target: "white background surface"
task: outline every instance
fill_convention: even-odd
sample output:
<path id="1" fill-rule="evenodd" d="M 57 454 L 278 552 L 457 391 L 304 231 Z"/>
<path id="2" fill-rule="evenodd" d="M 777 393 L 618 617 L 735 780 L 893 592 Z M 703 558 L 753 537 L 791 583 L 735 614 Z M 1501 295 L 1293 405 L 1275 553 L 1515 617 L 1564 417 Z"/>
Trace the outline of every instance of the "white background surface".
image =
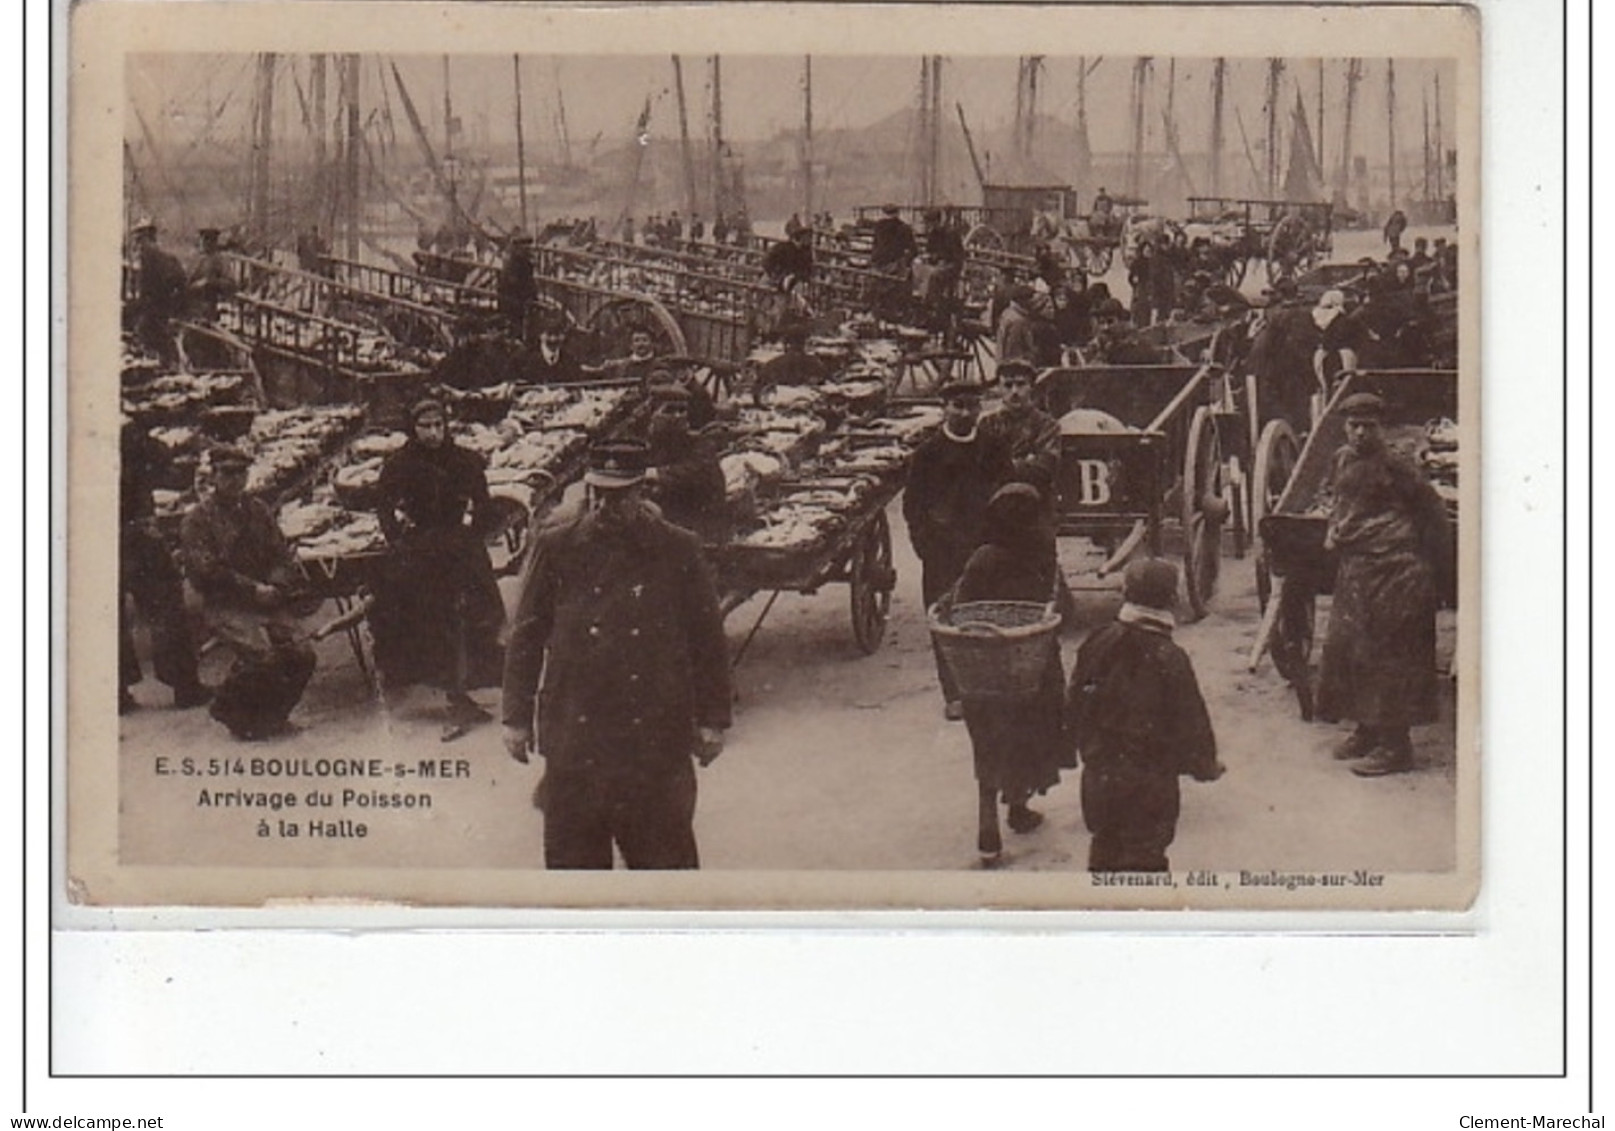
<path id="1" fill-rule="evenodd" d="M 0 1117 L 20 1111 L 24 1046 L 30 1115 L 166 1115 L 164 1127 L 434 1127 L 469 1118 L 529 1126 L 577 1119 L 612 1127 L 639 1120 L 793 1126 L 1051 1121 L 1163 1127 L 1205 1122 L 1253 1127 L 1458 1127 L 1459 1116 L 1575 1115 L 1587 1106 L 1588 593 L 1586 310 L 1585 23 L 1571 15 L 1569 120 L 1562 119 L 1559 9 L 1534 1 L 1483 4 L 1486 101 L 1484 262 L 1486 820 L 1483 900 L 1451 935 L 1166 934 L 1206 920 L 1102 917 L 1015 920 L 1007 931 L 970 917 L 825 918 L 729 931 L 623 933 L 624 917 L 594 917 L 592 930 L 501 929 L 398 932 L 143 930 L 151 916 L 107 916 L 120 930 L 58 932 L 48 956 L 47 607 L 46 224 L 46 30 L 36 9 L 30 28 L 28 172 L 27 285 L 0 309 L 29 308 L 29 360 L 10 387 L 28 394 L 27 675 L 27 1025 L 0 1026 L 14 1053 L 0 1070 Z M 57 1068 L 106 1073 L 1088 1073 L 1541 1075 L 1538 1079 L 887 1081 L 698 1082 L 49 1079 L 48 1054 Z M 1568 724 L 1568 969 L 1561 970 L 1560 758 Z M 1560 295 L 1561 128 L 1570 138 L 1571 298 Z M 1568 509 L 1569 715 L 1562 714 L 1560 524 Z M 3 906 L 23 906 L 17 837 L 7 843 Z M 1559 327 L 1568 300 L 1571 358 L 1561 363 Z M 1560 402 L 1560 371 L 1568 366 L 1570 404 Z M 1239 931 L 1273 922 L 1219 918 Z M 1569 419 L 1570 464 L 1562 464 L 1560 440 Z"/>

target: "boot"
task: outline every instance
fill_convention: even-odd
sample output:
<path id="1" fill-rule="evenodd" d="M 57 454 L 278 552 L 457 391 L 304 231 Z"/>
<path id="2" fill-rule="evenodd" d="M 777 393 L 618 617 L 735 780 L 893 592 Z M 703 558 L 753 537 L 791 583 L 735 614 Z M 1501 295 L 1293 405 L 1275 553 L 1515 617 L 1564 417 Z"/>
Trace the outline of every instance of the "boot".
<path id="1" fill-rule="evenodd" d="M 174 708 L 182 710 L 191 709 L 202 706 L 210 702 L 213 696 L 212 689 L 198 682 L 187 686 L 182 686 L 174 689 L 173 702 Z"/>
<path id="2" fill-rule="evenodd" d="M 1404 733 L 1383 743 L 1364 761 L 1352 767 L 1352 772 L 1358 776 L 1368 778 L 1408 772 L 1414 768 L 1411 746 L 1408 736 Z"/>
<path id="3" fill-rule="evenodd" d="M 994 867 L 1000 862 L 1002 851 L 1002 840 L 998 822 L 996 790 L 983 789 L 978 792 L 978 850 L 984 867 Z"/>
<path id="4" fill-rule="evenodd" d="M 1375 734 L 1368 727 L 1360 726 L 1334 749 L 1332 756 L 1336 761 L 1347 761 L 1365 758 L 1375 751 L 1377 744 Z"/>
<path id="5" fill-rule="evenodd" d="M 1044 820 L 1044 815 L 1040 812 L 1033 810 L 1024 802 L 1013 803 L 1009 806 L 1007 822 L 1011 830 L 1019 835 L 1029 833 L 1040 827 Z"/>

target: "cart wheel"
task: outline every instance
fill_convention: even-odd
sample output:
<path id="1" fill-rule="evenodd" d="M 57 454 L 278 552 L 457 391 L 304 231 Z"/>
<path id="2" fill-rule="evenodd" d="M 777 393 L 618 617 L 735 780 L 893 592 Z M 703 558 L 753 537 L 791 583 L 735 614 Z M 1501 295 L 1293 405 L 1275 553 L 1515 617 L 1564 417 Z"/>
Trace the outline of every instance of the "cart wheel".
<path id="1" fill-rule="evenodd" d="M 590 316 L 587 329 L 595 335 L 598 347 L 605 358 L 626 357 L 632 332 L 643 330 L 652 333 L 658 357 L 683 357 L 689 354 L 685 337 L 677 321 L 662 303 L 648 297 L 627 296 L 610 299 Z"/>
<path id="2" fill-rule="evenodd" d="M 1242 253 L 1238 253 L 1228 259 L 1225 265 L 1224 276 L 1226 284 L 1231 287 L 1237 289 L 1242 285 L 1248 270 L 1248 258 Z"/>
<path id="3" fill-rule="evenodd" d="M 1252 541 L 1252 527 L 1250 523 L 1249 478 L 1241 461 L 1237 455 L 1231 455 L 1226 459 L 1227 485 L 1226 497 L 1229 501 L 1233 540 L 1233 554 L 1236 560 L 1243 560 Z"/>
<path id="4" fill-rule="evenodd" d="M 1258 543 L 1255 565 L 1255 583 L 1259 609 L 1264 614 L 1271 596 L 1273 577 L 1266 550 Z"/>
<path id="5" fill-rule="evenodd" d="M 1005 250 L 1005 240 L 1000 232 L 986 224 L 976 224 L 966 235 L 964 242 L 966 248 L 985 248 L 993 250 Z"/>
<path id="6" fill-rule="evenodd" d="M 1252 526 L 1259 536 L 1261 520 L 1273 512 L 1289 481 L 1299 457 L 1299 444 L 1289 423 L 1282 419 L 1273 419 L 1264 427 L 1256 449 L 1251 488 Z"/>
<path id="7" fill-rule="evenodd" d="M 526 508 L 512 498 L 494 497 L 489 502 L 490 528 L 497 532 L 488 539 L 487 546 L 495 577 L 509 576 L 520 570 L 530 518 Z"/>
<path id="8" fill-rule="evenodd" d="M 1200 406 L 1192 419 L 1184 462 L 1181 518 L 1184 540 L 1184 581 L 1189 606 L 1195 620 L 1205 616 L 1215 589 L 1220 568 L 1221 530 L 1231 510 L 1227 494 L 1227 472 L 1214 416 L 1207 406 Z"/>
<path id="9" fill-rule="evenodd" d="M 961 273 L 961 293 L 970 301 L 984 305 L 990 303 L 993 296 L 1003 283 L 1003 273 L 999 268 L 977 261 L 967 261 Z"/>
<path id="10" fill-rule="evenodd" d="M 960 379 L 983 385 L 989 383 L 989 374 L 996 371 L 996 344 L 990 336 L 970 334 L 965 337 L 963 344 L 969 356 L 961 362 Z"/>
<path id="11" fill-rule="evenodd" d="M 1279 611 L 1270 642 L 1270 652 L 1277 670 L 1295 690 L 1302 719 L 1312 720 L 1314 707 L 1311 662 L 1314 640 L 1316 594 L 1286 577 L 1279 582 L 1276 598 L 1279 603 Z"/>
<path id="12" fill-rule="evenodd" d="M 1114 250 L 1113 246 L 1109 244 L 1102 244 L 1092 249 L 1090 253 L 1088 271 L 1090 275 L 1104 276 L 1108 273 L 1113 262 Z"/>
<path id="13" fill-rule="evenodd" d="M 865 527 L 853 549 L 850 573 L 850 604 L 853 633 L 858 646 L 865 655 L 874 654 L 883 640 L 896 579 L 889 525 L 884 512 L 877 512 Z"/>

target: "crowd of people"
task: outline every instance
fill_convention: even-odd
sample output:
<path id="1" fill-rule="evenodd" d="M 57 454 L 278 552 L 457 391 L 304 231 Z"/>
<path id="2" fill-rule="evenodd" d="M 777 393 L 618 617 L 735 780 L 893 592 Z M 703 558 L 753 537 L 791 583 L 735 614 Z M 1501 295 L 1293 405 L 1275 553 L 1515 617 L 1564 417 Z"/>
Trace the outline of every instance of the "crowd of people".
<path id="1" fill-rule="evenodd" d="M 728 515 L 717 449 L 703 431 L 724 412 L 684 366 L 660 356 L 649 330 L 635 330 L 622 357 L 590 360 L 567 316 L 536 301 L 531 237 L 519 230 L 507 240 L 498 283 L 499 321 L 488 337 L 466 336 L 437 372 L 445 390 L 409 408 L 407 441 L 383 463 L 374 505 L 388 551 L 362 615 L 369 617 L 383 687 L 434 686 L 445 694 L 445 741 L 495 717 L 470 692 L 498 685 L 505 747 L 518 762 L 541 756 L 546 861 L 551 868 L 610 868 L 614 848 L 632 868 L 696 868 L 694 768 L 719 756 L 733 693 L 714 575 L 703 547 L 724 542 Z M 1010 285 L 987 312 L 997 341 L 997 409 L 982 415 L 983 386 L 959 381 L 942 388 L 943 426 L 914 453 L 902 504 L 927 610 L 985 601 L 1043 602 L 1069 610 L 1055 551 L 1055 495 L 1061 455 L 1060 425 L 1035 404 L 1036 373 L 1076 359 L 1145 365 L 1159 358 L 1137 335 L 1149 321 L 1191 317 L 1245 326 L 1250 371 L 1296 396 L 1327 390 L 1336 374 L 1418 346 L 1407 337 L 1423 303 L 1456 279 L 1455 250 L 1418 240 L 1315 297 L 1285 278 L 1256 303 L 1209 279 L 1205 247 L 1141 248 L 1131 271 L 1133 310 L 1069 265 L 1040 257 L 1037 276 Z M 972 742 L 979 807 L 977 849 L 989 866 L 1002 856 L 1001 805 L 1012 833 L 1030 834 L 1043 820 L 1030 803 L 1082 764 L 1081 807 L 1093 837 L 1088 866 L 1095 871 L 1164 871 L 1178 816 L 1180 775 L 1210 782 L 1223 773 L 1208 714 L 1188 657 L 1172 639 L 1179 578 L 1171 564 L 1146 558 L 1126 569 L 1121 613 L 1082 644 L 1068 680 L 1056 649 L 1035 691 L 1013 700 L 973 695 L 937 651 L 943 717 L 964 722 Z M 334 628 L 305 629 L 316 607 L 269 508 L 246 492 L 247 452 L 216 443 L 202 458 L 175 554 L 164 546 L 153 522 L 151 471 L 158 457 L 132 424 L 123 429 L 120 584 L 149 628 L 153 665 L 179 710 L 203 706 L 237 739 L 256 742 L 283 732 L 315 669 L 314 642 Z M 1409 727 L 1432 718 L 1435 594 L 1447 546 L 1445 511 L 1419 472 L 1382 442 L 1383 402 L 1366 395 L 1345 404 L 1348 443 L 1335 457 L 1328 544 L 1341 558 L 1318 692 L 1319 717 L 1357 724 L 1337 754 L 1365 778 L 1413 769 Z M 531 538 L 513 616 L 508 619 L 486 548 L 492 521 L 486 466 L 451 434 L 455 392 L 488 383 L 487 375 L 551 385 L 605 376 L 635 382 L 649 407 L 640 432 L 591 449 L 584 505 Z M 126 311 L 129 328 L 144 342 L 168 340 L 164 321 L 220 301 L 233 285 L 214 229 L 203 230 L 192 270 L 158 246 L 154 223 L 134 229 L 139 286 Z M 872 266 L 912 296 L 924 277 L 956 296 L 965 251 L 957 229 L 935 213 L 917 235 L 891 206 L 873 228 Z M 784 352 L 761 369 L 758 385 L 818 383 L 828 372 L 804 347 L 810 323 L 797 314 L 778 326 Z M 813 274 L 813 218 L 768 252 L 762 270 L 788 294 Z M 217 687 L 202 683 L 183 584 L 195 590 L 207 632 L 230 648 L 233 664 Z M 120 615 L 120 713 L 136 709 L 140 663 L 128 614 Z M 650 217 L 640 238 L 682 240 L 682 219 Z M 519 352 L 476 356 L 501 340 Z"/>

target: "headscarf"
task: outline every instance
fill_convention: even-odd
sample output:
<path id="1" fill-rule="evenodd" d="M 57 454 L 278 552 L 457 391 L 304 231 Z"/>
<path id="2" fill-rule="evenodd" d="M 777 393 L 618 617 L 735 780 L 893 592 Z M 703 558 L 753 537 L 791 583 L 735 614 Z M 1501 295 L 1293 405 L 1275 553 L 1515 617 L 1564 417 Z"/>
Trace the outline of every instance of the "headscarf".
<path id="1" fill-rule="evenodd" d="M 1036 488 L 1027 483 L 1015 482 L 1000 487 L 988 502 L 985 519 L 985 540 L 1008 549 L 1024 549 L 1039 546 L 1048 540 L 1042 496 Z"/>
<path id="2" fill-rule="evenodd" d="M 1345 297 L 1341 290 L 1330 290 L 1323 293 L 1312 313 L 1314 323 L 1320 331 L 1325 330 L 1344 312 Z"/>

